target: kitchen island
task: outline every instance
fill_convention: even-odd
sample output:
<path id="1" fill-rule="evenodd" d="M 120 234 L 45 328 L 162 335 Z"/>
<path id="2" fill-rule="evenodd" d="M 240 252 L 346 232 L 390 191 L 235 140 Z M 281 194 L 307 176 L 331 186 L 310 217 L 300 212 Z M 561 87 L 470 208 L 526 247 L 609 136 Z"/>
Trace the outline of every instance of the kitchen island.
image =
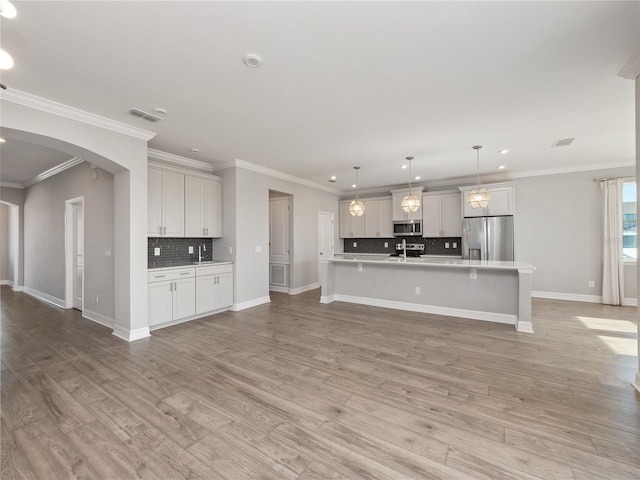
<path id="1" fill-rule="evenodd" d="M 533 265 L 525 262 L 464 260 L 457 258 L 414 258 L 344 255 L 323 261 L 321 267 L 321 303 L 340 301 L 418 312 L 511 324 L 520 332 L 533 332 L 531 317 L 531 298 Z"/>

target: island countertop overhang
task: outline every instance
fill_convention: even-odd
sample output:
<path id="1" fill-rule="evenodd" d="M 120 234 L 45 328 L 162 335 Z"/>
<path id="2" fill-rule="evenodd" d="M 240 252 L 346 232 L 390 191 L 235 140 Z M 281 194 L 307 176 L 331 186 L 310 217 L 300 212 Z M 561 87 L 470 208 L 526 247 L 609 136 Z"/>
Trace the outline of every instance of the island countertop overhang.
<path id="1" fill-rule="evenodd" d="M 492 270 L 512 270 L 520 272 L 533 272 L 536 267 L 527 262 L 516 261 L 467 260 L 456 258 L 407 258 L 406 260 L 400 257 L 388 257 L 384 258 L 368 256 L 370 257 L 356 255 L 350 256 L 345 256 L 341 257 L 333 257 L 325 259 L 324 261 L 339 263 L 357 263 L 396 266 L 400 265 L 412 268 L 454 268 L 467 269 L 472 268 Z"/>

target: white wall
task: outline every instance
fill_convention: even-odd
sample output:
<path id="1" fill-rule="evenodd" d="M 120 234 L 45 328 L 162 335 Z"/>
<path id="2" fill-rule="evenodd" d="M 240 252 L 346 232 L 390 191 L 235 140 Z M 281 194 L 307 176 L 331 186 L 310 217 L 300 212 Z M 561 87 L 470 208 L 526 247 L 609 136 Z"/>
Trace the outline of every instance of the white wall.
<path id="1" fill-rule="evenodd" d="M 84 288 L 85 309 L 113 321 L 115 313 L 114 300 L 114 268 L 113 257 L 104 257 L 105 249 L 114 250 L 114 175 L 99 169 L 98 179 L 92 179 L 92 167 L 85 162 L 33 185 L 25 190 L 24 214 L 25 224 L 25 288 L 41 293 L 58 300 L 64 305 L 65 291 L 65 200 L 84 196 L 85 249 Z M 94 301 L 97 294 L 100 302 Z"/>
<path id="2" fill-rule="evenodd" d="M 235 300 L 236 306 L 267 299 L 269 294 L 269 190 L 275 190 L 292 196 L 293 221 L 291 226 L 293 233 L 293 241 L 291 246 L 290 289 L 302 289 L 315 286 L 319 281 L 318 242 L 318 211 L 333 212 L 337 221 L 338 215 L 338 196 L 313 188 L 240 167 L 234 167 L 214 172 L 223 178 L 224 239 L 216 240 L 214 247 L 215 258 L 233 260 L 235 264 L 236 283 Z M 338 231 L 336 226 L 334 242 L 339 244 Z M 233 254 L 227 253 L 230 246 L 235 250 Z M 257 246 L 262 252 L 256 252 Z M 235 218 L 229 219 L 229 214 Z"/>
<path id="3" fill-rule="evenodd" d="M 533 291 L 581 295 L 600 296 L 602 287 L 602 213 L 599 182 L 593 182 L 593 178 L 634 176 L 634 167 L 621 168 L 522 178 L 514 181 L 516 194 L 515 241 L 516 259 L 532 263 L 536 268 L 533 277 Z M 636 284 L 632 278 L 635 265 L 626 266 L 629 273 L 625 277 L 631 284 L 625 289 L 630 298 L 636 298 Z M 589 280 L 595 281 L 595 289 L 588 286 Z"/>

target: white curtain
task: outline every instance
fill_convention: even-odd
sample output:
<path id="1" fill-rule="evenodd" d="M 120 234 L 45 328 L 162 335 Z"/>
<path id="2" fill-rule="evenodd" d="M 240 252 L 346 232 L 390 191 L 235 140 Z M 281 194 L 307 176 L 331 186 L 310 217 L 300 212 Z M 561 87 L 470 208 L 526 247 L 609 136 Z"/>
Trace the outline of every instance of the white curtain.
<path id="1" fill-rule="evenodd" d="M 603 278 L 602 304 L 623 305 L 624 297 L 624 271 L 623 254 L 622 195 L 623 179 L 613 179 L 611 180 L 604 180 L 600 182 L 603 202 Z"/>

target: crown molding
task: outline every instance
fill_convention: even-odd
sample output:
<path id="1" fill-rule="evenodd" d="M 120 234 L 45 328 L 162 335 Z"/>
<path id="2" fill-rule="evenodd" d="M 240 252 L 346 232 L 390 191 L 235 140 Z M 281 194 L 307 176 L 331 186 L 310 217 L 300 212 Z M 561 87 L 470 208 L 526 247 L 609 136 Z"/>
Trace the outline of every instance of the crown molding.
<path id="1" fill-rule="evenodd" d="M 199 170 L 208 173 L 213 172 L 214 167 L 209 163 L 184 157 L 178 155 L 172 154 L 149 148 L 147 151 L 148 158 L 151 158 L 167 164 L 174 165 L 180 167 Z"/>
<path id="2" fill-rule="evenodd" d="M 233 160 L 235 161 L 219 165 L 214 166 L 214 171 L 234 167 L 252 171 L 276 178 L 323 191 L 336 195 L 341 195 L 341 191 L 307 180 L 297 177 L 275 170 L 238 159 Z"/>
<path id="3" fill-rule="evenodd" d="M 633 80 L 640 76 L 640 49 L 638 49 L 631 57 L 624 67 L 620 71 L 617 75 L 623 78 Z"/>
<path id="4" fill-rule="evenodd" d="M 26 188 L 46 179 L 62 172 L 79 164 L 84 161 L 78 157 L 74 157 L 69 160 L 58 165 L 37 175 L 32 179 L 27 181 L 22 184 L 22 188 Z"/>
<path id="5" fill-rule="evenodd" d="M 57 115 L 125 135 L 143 140 L 148 141 L 155 137 L 156 133 L 136 127 L 82 110 L 19 90 L 12 89 L 4 90 L 0 93 L 0 99 Z"/>
<path id="6" fill-rule="evenodd" d="M 21 184 L 13 182 L 8 182 L 0 181 L 0 188 L 14 188 L 21 189 L 25 188 Z"/>

